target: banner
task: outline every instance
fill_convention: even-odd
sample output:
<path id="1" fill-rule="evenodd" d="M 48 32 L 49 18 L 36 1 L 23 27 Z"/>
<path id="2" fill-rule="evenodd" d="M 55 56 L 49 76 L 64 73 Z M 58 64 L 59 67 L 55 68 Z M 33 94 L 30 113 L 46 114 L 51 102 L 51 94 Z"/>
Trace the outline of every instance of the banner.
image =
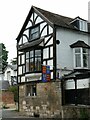
<path id="1" fill-rule="evenodd" d="M 50 81 L 51 77 L 50 66 L 42 66 L 42 80 L 43 82 L 47 82 Z"/>

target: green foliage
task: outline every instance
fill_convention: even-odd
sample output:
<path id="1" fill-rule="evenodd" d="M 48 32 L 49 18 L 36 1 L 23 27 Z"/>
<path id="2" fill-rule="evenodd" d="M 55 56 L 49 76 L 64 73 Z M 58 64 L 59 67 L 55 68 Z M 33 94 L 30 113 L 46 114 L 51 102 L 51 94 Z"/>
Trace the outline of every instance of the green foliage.
<path id="1" fill-rule="evenodd" d="M 10 86 L 9 89 L 9 91 L 14 93 L 14 101 L 17 102 L 18 102 L 18 86 Z"/>
<path id="2" fill-rule="evenodd" d="M 11 62 L 12 65 L 16 65 L 17 63 L 17 59 L 12 59 Z"/>
<path id="3" fill-rule="evenodd" d="M 6 49 L 5 45 L 2 43 L 0 43 L 0 67 L 2 71 L 3 72 L 8 63 L 7 64 L 8 55 L 8 51 Z"/>
<path id="4" fill-rule="evenodd" d="M 80 112 L 80 118 L 88 118 L 88 114 L 86 110 L 87 109 L 81 109 Z"/>

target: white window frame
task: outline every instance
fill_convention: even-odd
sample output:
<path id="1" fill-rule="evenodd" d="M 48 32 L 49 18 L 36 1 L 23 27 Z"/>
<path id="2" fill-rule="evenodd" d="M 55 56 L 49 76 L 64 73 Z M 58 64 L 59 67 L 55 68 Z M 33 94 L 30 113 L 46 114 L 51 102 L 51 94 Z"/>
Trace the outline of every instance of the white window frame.
<path id="1" fill-rule="evenodd" d="M 84 55 L 83 51 L 83 48 L 82 47 L 78 47 L 73 49 L 73 53 L 74 57 L 73 58 L 74 64 L 74 68 L 78 69 L 85 68 L 87 69 L 88 67 L 88 52 L 86 53 L 87 55 L 87 67 L 84 67 L 83 58 L 83 53 Z M 80 49 L 81 61 L 81 66 L 80 67 L 76 67 L 76 63 L 75 59 L 76 61 L 75 56 L 75 51 L 76 49 Z M 79 54 L 78 52 L 77 54 Z"/>
<path id="2" fill-rule="evenodd" d="M 32 96 L 37 96 L 37 88 L 36 84 L 29 84 L 27 85 L 26 86 L 26 96 L 28 97 L 32 97 L 30 96 L 34 97 Z M 35 87 L 35 88 L 34 89 L 34 87 Z"/>
<path id="3" fill-rule="evenodd" d="M 87 22 L 83 20 L 79 20 L 80 28 L 81 31 L 86 31 L 87 32 L 88 31 L 87 26 Z"/>

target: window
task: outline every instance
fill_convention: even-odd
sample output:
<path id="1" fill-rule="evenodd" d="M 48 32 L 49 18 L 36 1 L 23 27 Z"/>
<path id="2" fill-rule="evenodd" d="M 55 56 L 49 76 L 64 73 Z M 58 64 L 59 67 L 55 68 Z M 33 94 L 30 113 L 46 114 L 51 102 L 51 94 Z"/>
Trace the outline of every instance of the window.
<path id="1" fill-rule="evenodd" d="M 41 71 L 41 50 L 33 50 L 29 52 L 26 52 L 26 72 L 32 72 L 37 71 Z"/>
<path id="2" fill-rule="evenodd" d="M 26 85 L 26 96 L 36 96 L 37 95 L 36 88 L 36 84 L 30 84 L 32 85 L 28 84 L 30 85 Z"/>
<path id="3" fill-rule="evenodd" d="M 77 68 L 83 67 L 86 68 L 88 67 L 88 49 L 84 48 L 74 48 L 74 67 Z"/>
<path id="4" fill-rule="evenodd" d="M 40 32 L 39 26 L 35 27 L 30 30 L 30 40 L 31 40 L 35 39 L 39 37 L 39 30 Z"/>
<path id="5" fill-rule="evenodd" d="M 30 71 L 34 71 L 34 51 L 30 51 Z"/>
<path id="6" fill-rule="evenodd" d="M 35 53 L 35 70 L 37 71 L 41 70 L 41 50 L 36 50 Z"/>
<path id="7" fill-rule="evenodd" d="M 80 22 L 80 30 L 88 32 L 87 31 L 87 22 L 83 20 L 78 21 Z"/>

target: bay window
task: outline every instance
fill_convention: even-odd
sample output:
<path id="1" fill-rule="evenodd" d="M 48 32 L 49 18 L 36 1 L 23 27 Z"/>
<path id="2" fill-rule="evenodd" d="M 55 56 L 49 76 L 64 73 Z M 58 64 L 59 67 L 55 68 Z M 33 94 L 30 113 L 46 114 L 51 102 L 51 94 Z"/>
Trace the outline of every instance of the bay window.
<path id="1" fill-rule="evenodd" d="M 41 70 L 41 50 L 36 50 L 35 53 L 35 69 L 36 71 Z"/>
<path id="2" fill-rule="evenodd" d="M 87 48 L 77 47 L 79 48 L 74 48 L 74 67 L 77 68 L 87 68 L 88 66 L 88 49 Z"/>
<path id="3" fill-rule="evenodd" d="M 32 72 L 37 71 L 41 71 L 41 50 L 31 50 L 33 51 L 26 52 L 26 72 Z"/>

